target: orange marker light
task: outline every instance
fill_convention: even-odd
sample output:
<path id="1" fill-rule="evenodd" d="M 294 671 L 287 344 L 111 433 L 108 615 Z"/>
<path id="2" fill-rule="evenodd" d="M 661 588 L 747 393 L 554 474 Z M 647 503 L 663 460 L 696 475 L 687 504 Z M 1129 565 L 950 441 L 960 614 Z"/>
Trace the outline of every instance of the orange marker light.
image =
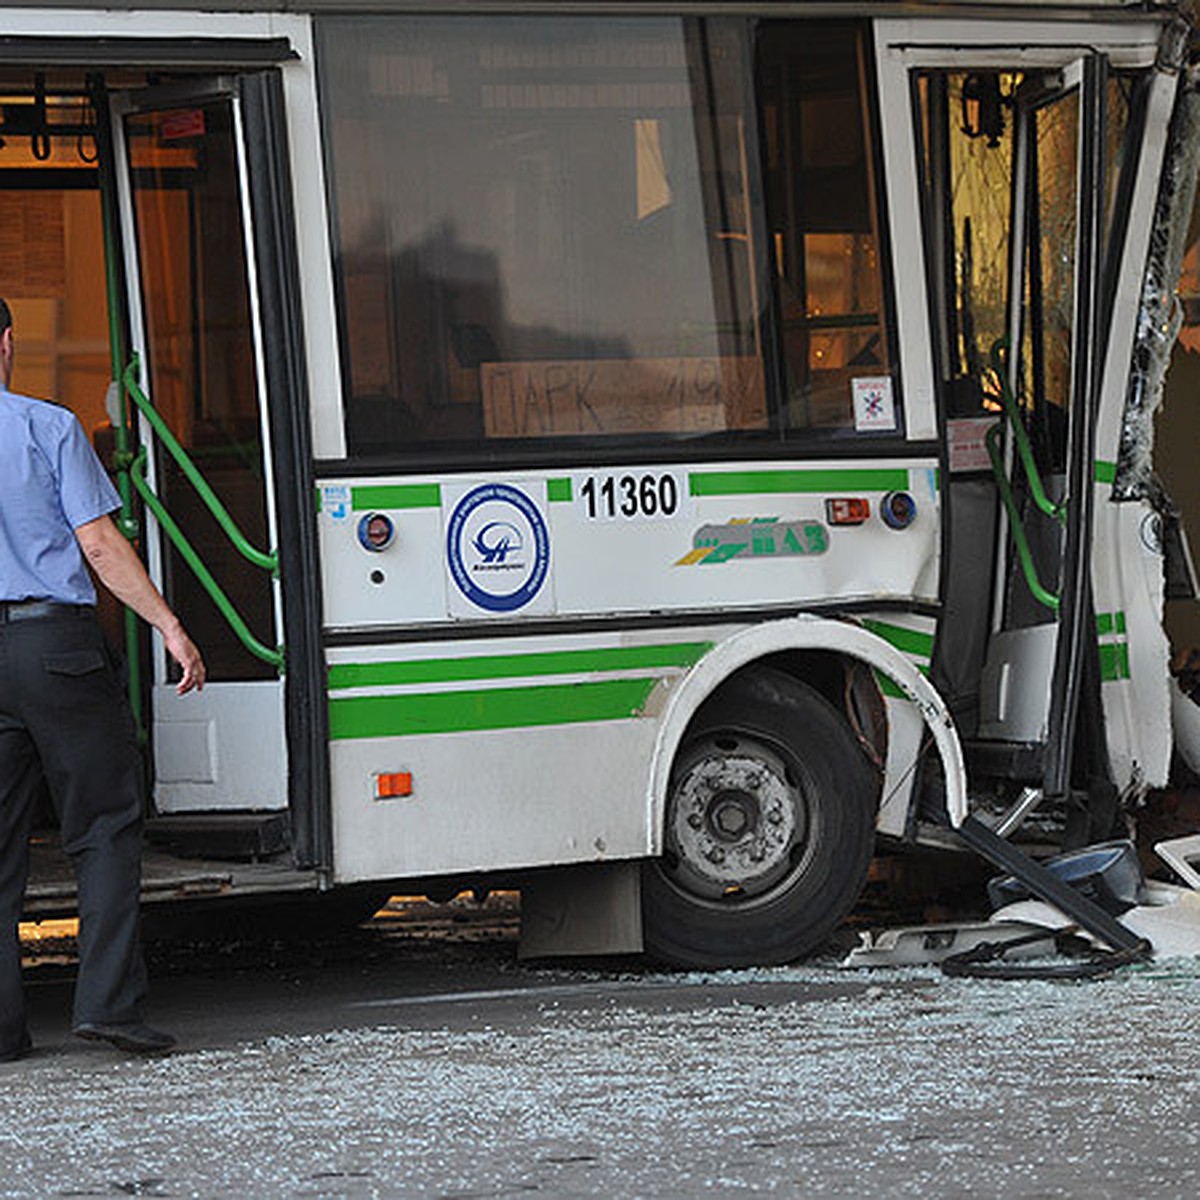
<path id="1" fill-rule="evenodd" d="M 375 776 L 376 786 L 376 798 L 381 800 L 409 796 L 413 795 L 413 780 L 412 773 L 407 771 L 388 773 L 380 773 Z"/>
<path id="2" fill-rule="evenodd" d="M 827 519 L 831 525 L 861 525 L 870 518 L 870 506 L 867 498 L 831 498 L 826 500 L 826 509 Z"/>

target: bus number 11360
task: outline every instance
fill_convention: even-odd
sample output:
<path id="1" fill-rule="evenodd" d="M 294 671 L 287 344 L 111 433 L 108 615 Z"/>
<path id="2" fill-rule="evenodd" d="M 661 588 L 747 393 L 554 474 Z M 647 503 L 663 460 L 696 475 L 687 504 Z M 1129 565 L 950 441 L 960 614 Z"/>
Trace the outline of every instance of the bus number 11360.
<path id="1" fill-rule="evenodd" d="M 640 473 L 590 475 L 585 477 L 579 486 L 579 494 L 586 518 L 593 520 L 638 519 L 673 517 L 680 509 L 681 481 L 673 473 Z"/>

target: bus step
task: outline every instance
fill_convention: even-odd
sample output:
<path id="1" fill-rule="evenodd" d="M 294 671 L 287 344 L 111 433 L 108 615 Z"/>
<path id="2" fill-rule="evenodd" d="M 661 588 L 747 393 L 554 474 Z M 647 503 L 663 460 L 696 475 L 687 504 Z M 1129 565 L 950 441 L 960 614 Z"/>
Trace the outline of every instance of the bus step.
<path id="1" fill-rule="evenodd" d="M 156 848 L 183 858 L 250 860 L 269 858 L 285 851 L 290 847 L 290 826 L 287 812 L 212 812 L 160 815 L 146 821 L 146 838 Z"/>
<path id="2" fill-rule="evenodd" d="M 1043 776 L 1046 748 L 1044 743 L 1005 742 L 975 739 L 965 741 L 963 747 L 964 757 L 972 777 L 1004 778 L 1027 784 L 1040 782 Z"/>
<path id="3" fill-rule="evenodd" d="M 1076 924 L 1101 940 L 1115 951 L 1141 952 L 1148 958 L 1151 951 L 1151 945 L 1089 898 L 1038 863 L 973 816 L 968 816 L 957 831 L 964 842 L 983 857 L 1020 881 L 1038 898 L 1057 908 Z"/>

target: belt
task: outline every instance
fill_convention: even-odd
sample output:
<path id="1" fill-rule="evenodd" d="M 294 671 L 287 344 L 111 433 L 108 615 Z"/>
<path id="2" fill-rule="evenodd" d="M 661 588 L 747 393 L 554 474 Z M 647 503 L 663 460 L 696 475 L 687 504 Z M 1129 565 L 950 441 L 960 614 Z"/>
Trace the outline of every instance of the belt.
<path id="1" fill-rule="evenodd" d="M 77 605 L 48 600 L 0 601 L 0 624 L 23 620 L 85 616 L 92 611 L 90 606 Z"/>

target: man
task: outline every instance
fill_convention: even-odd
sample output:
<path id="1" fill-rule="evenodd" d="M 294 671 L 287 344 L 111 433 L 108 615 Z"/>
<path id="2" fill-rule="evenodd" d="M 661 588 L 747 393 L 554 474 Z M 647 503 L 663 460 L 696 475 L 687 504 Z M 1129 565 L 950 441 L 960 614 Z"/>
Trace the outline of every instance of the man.
<path id="1" fill-rule="evenodd" d="M 28 841 L 36 798 L 47 788 L 60 821 L 62 846 L 72 861 L 78 881 L 80 933 L 72 1031 L 132 1052 L 163 1053 L 175 1039 L 143 1023 L 146 976 L 138 939 L 143 796 L 140 757 L 132 714 L 95 618 L 95 591 L 85 563 L 115 596 L 161 632 L 167 650 L 181 668 L 180 693 L 203 687 L 206 672 L 201 656 L 109 515 L 121 502 L 77 419 L 66 408 L 11 393 L 14 347 L 11 309 L 0 299 L 0 949 L 0 1062 L 15 1059 L 30 1049 L 20 971 L 19 921 L 28 871 Z"/>

